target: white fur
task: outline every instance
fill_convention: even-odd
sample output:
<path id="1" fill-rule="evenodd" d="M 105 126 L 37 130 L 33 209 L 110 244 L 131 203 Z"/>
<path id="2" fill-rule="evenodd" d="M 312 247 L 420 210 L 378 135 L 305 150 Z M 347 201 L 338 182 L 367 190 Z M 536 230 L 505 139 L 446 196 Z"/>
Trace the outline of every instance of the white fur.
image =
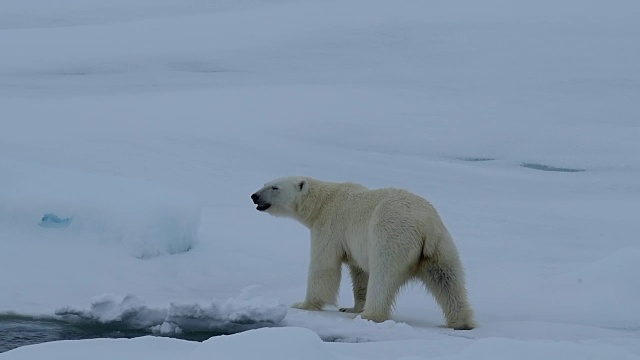
<path id="1" fill-rule="evenodd" d="M 349 267 L 354 291 L 354 307 L 340 310 L 347 312 L 361 313 L 363 318 L 379 322 L 389 319 L 397 292 L 408 280 L 419 279 L 433 295 L 443 311 L 449 327 L 456 329 L 473 329 L 475 325 L 465 286 L 464 271 L 454 242 L 434 207 L 424 199 L 407 191 L 393 188 L 370 190 L 358 184 L 326 182 L 306 177 L 286 177 L 269 182 L 252 196 L 256 204 L 270 207 L 263 211 L 273 215 L 290 217 L 297 220 L 309 228 L 311 232 L 311 253 L 306 296 L 305 301 L 292 305 L 296 308 L 310 310 L 321 310 L 325 304 L 336 304 L 343 262 Z"/>

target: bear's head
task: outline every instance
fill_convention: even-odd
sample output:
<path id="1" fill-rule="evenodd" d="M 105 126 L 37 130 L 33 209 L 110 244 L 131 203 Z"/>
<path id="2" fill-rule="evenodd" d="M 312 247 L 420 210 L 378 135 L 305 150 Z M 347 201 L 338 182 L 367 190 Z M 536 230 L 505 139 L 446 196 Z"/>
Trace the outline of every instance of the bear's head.
<path id="1" fill-rule="evenodd" d="M 302 199 L 309 191 L 309 180 L 303 177 L 284 177 L 266 183 L 262 188 L 251 195 L 252 202 L 257 205 L 256 210 L 263 211 L 275 216 L 295 217 L 297 206 Z"/>

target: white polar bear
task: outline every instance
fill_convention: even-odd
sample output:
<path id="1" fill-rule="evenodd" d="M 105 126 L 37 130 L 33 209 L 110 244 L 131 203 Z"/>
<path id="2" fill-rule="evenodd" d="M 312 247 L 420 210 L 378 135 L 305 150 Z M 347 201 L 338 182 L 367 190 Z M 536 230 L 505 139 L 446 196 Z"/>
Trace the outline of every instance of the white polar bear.
<path id="1" fill-rule="evenodd" d="M 336 304 L 341 276 L 341 264 L 346 263 L 349 268 L 353 286 L 355 304 L 353 308 L 339 310 L 345 312 L 361 313 L 362 318 L 380 322 L 388 320 L 398 291 L 409 280 L 416 279 L 424 283 L 444 312 L 448 327 L 455 329 L 473 329 L 475 325 L 465 286 L 464 271 L 454 242 L 434 207 L 426 200 L 407 191 L 393 188 L 370 190 L 358 184 L 326 182 L 307 177 L 285 177 L 270 182 L 250 196 L 259 211 L 264 211 L 272 215 L 294 218 L 311 230 L 311 253 L 306 296 L 304 301 L 293 305 L 294 309 L 321 310 L 325 304 Z"/>

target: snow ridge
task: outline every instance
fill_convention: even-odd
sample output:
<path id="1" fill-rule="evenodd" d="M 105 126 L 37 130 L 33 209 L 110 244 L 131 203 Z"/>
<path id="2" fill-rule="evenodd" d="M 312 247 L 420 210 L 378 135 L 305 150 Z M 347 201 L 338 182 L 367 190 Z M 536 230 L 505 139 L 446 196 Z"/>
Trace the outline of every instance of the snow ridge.
<path id="1" fill-rule="evenodd" d="M 166 308 L 149 307 L 137 296 L 131 294 L 125 295 L 105 294 L 96 297 L 92 300 L 89 309 L 79 309 L 71 307 L 62 307 L 56 310 L 55 314 L 71 324 L 84 325 L 107 325 L 120 327 L 128 329 L 147 330 L 155 334 L 168 335 L 177 335 L 183 332 L 210 332 L 231 333 L 268 326 L 275 326 L 283 320 L 287 313 L 287 306 L 271 299 L 264 299 L 260 297 L 248 298 L 242 295 L 238 297 L 225 300 L 215 299 L 208 305 L 194 304 L 180 304 L 172 303 Z"/>

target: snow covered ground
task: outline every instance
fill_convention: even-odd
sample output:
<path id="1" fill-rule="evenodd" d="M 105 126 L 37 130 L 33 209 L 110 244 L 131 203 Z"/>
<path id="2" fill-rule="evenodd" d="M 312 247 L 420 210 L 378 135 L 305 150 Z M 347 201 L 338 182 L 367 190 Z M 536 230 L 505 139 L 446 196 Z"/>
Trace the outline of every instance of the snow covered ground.
<path id="1" fill-rule="evenodd" d="M 56 342 L 25 347 L 0 354 L 4 360 L 52 357 L 113 359 L 118 358 L 264 358 L 355 359 L 494 358 L 640 359 L 640 267 L 640 20 L 640 2 L 629 0 L 454 1 L 180 0 L 105 1 L 93 0 L 3 0 L 0 15 L 0 317 L 12 314 L 121 325 L 169 335 L 182 331 L 258 329 L 197 343 L 163 337 Z M 443 328 L 442 314 L 435 304 L 417 285 L 402 291 L 392 321 L 376 325 L 335 311 L 309 313 L 286 308 L 304 297 L 309 237 L 302 225 L 256 212 L 248 196 L 271 178 L 287 175 L 307 175 L 333 181 L 356 181 L 371 187 L 400 186 L 427 197 L 436 205 L 457 243 L 468 273 L 468 287 L 480 327 L 462 333 Z M 344 274 L 339 304 L 351 305 L 350 284 Z"/>

